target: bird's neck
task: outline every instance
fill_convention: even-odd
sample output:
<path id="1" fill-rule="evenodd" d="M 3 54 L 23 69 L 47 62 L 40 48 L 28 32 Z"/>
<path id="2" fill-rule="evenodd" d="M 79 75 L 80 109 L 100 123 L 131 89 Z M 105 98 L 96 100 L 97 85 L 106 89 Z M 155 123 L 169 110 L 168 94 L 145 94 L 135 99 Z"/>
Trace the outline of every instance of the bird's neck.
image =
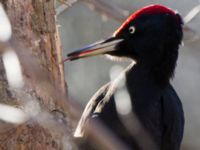
<path id="1" fill-rule="evenodd" d="M 133 82 L 133 85 L 136 81 L 136 83 L 142 86 L 143 85 L 149 84 L 149 82 L 156 84 L 157 86 L 162 88 L 163 87 L 167 86 L 169 84 L 170 78 L 171 78 L 173 74 L 173 70 L 170 70 L 170 74 L 169 71 L 168 66 L 161 65 L 156 66 L 146 63 L 138 63 L 127 72 L 126 77 L 129 83 Z M 167 72 L 168 70 L 168 74 Z"/>
<path id="2" fill-rule="evenodd" d="M 134 106 L 135 111 L 140 112 L 140 110 L 137 110 L 138 108 L 145 107 L 145 108 L 151 105 L 151 103 L 153 104 L 155 100 L 157 100 L 156 96 L 157 97 L 159 97 L 162 92 L 168 84 L 162 85 L 164 84 L 158 84 L 156 78 L 155 80 L 154 75 L 148 67 L 144 65 L 145 66 L 141 65 L 138 64 L 136 65 L 126 73 L 126 83 L 127 89 L 130 94 L 133 106 Z M 140 106 L 142 107 L 139 107 Z"/>
<path id="3" fill-rule="evenodd" d="M 131 69 L 127 75 L 133 78 L 140 78 L 140 80 L 146 80 L 144 79 L 152 80 L 159 86 L 164 87 L 169 84 L 171 78 L 173 77 L 177 59 L 178 55 L 178 47 L 176 46 L 168 46 L 164 51 L 162 55 L 158 56 L 152 55 L 154 56 L 149 56 L 141 61 L 138 61 L 136 65 Z"/>

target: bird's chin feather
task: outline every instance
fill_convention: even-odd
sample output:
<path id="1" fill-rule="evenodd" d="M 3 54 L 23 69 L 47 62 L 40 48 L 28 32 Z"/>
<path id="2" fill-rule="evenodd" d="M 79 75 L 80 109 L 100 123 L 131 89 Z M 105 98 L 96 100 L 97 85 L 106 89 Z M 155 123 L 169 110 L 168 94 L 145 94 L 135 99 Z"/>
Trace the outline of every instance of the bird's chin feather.
<path id="1" fill-rule="evenodd" d="M 123 57 L 119 56 L 121 57 L 116 56 L 112 56 L 112 55 L 107 54 L 105 55 L 106 57 L 107 58 L 113 61 L 120 62 L 131 62 L 129 61 L 133 62 L 132 61 L 136 62 L 136 61 L 130 58 L 126 57 Z"/>

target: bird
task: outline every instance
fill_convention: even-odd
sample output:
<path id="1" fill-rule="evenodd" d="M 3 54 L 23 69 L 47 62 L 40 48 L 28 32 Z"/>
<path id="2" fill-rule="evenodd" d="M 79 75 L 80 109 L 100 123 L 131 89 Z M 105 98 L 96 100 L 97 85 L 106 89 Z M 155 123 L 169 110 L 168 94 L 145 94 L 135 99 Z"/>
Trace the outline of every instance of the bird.
<path id="1" fill-rule="evenodd" d="M 132 110 L 142 127 L 142 131 L 137 131 L 140 136 L 139 140 L 128 131 L 117 111 L 114 95 L 119 84 L 111 81 L 98 90 L 90 100 L 86 106 L 75 131 L 74 136 L 83 139 L 87 139 L 86 128 L 86 124 L 90 124 L 90 121 L 94 119 L 99 121 L 107 128 L 130 149 L 137 150 L 179 150 L 181 145 L 184 131 L 184 115 L 182 103 L 171 83 L 172 78 L 173 79 L 179 52 L 178 51 L 182 42 L 183 34 L 183 22 L 179 13 L 161 4 L 153 4 L 144 7 L 138 10 L 128 17 L 125 21 L 110 37 L 75 51 L 67 55 L 63 62 L 70 61 L 97 55 L 106 55 L 122 59 L 129 59 L 136 64 L 131 63 L 122 73 L 126 79 L 125 84 L 130 97 Z M 142 134 L 144 129 L 155 147 L 148 147 L 148 142 L 141 140 L 147 138 Z M 134 122 L 130 125 L 134 127 Z"/>

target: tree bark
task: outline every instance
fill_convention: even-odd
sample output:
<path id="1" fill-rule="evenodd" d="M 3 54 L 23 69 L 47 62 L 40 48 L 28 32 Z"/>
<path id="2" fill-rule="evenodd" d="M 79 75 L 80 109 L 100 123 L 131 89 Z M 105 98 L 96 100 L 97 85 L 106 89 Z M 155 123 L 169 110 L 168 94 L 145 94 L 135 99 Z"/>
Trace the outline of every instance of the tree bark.
<path id="1" fill-rule="evenodd" d="M 27 150 L 31 149 L 36 150 L 46 150 L 71 149 L 73 145 L 70 140 L 71 126 L 71 120 L 69 119 L 68 110 L 65 99 L 66 93 L 66 89 L 64 77 L 63 65 L 58 62 L 61 62 L 62 56 L 59 36 L 56 24 L 55 7 L 54 0 L 0 0 L 4 7 L 9 17 L 12 27 L 13 34 L 12 39 L 7 43 L 17 52 L 23 71 L 25 84 L 23 88 L 20 92 L 12 91 L 9 87 L 5 75 L 5 73 L 2 61 L 0 63 L 0 103 L 7 104 L 18 108 L 27 109 L 25 112 L 34 111 L 30 113 L 32 114 L 36 113 L 30 117 L 27 121 L 19 125 L 15 125 L 4 122 L 0 122 L 0 149 L 7 150 Z M 35 104 L 38 107 L 34 107 Z"/>

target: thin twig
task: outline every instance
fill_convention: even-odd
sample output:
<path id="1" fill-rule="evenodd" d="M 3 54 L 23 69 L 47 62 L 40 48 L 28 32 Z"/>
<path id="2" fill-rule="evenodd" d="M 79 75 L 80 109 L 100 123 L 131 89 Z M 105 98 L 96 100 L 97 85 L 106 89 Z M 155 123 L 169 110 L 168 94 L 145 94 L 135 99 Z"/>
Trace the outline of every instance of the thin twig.
<path id="1" fill-rule="evenodd" d="M 195 6 L 190 12 L 189 10 L 189 13 L 184 17 L 183 21 L 184 19 L 185 24 L 186 24 L 192 21 L 200 12 L 200 5 Z"/>
<path id="2" fill-rule="evenodd" d="M 59 3 L 60 1 L 61 5 L 56 8 L 56 14 L 57 16 L 61 14 L 70 7 L 77 2 L 79 1 L 77 0 L 67 0 L 69 1 L 62 0 L 58 0 Z"/>
<path id="3" fill-rule="evenodd" d="M 122 22 L 126 19 L 129 14 L 129 11 L 125 9 L 123 9 L 119 6 L 118 5 L 105 0 L 83 0 L 83 2 L 86 2 L 88 4 L 93 5 L 95 10 L 103 14 L 120 22 Z"/>

